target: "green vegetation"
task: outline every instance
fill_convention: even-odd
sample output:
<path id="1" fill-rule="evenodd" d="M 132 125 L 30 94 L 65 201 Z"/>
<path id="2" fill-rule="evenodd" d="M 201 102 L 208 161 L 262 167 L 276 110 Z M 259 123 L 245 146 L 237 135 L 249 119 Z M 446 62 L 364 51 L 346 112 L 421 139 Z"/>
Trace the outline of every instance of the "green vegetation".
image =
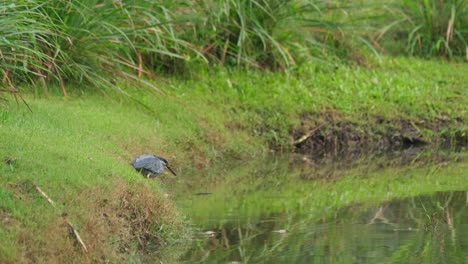
<path id="1" fill-rule="evenodd" d="M 245 160 L 264 155 L 265 151 L 339 152 L 351 146 L 382 150 L 417 144 L 462 146 L 468 143 L 468 65 L 461 58 L 466 55 L 466 3 L 462 1 L 445 1 L 442 6 L 436 1 L 395 1 L 386 6 L 363 0 L 354 6 L 345 1 L 239 0 L 155 1 L 39 0 L 9 1 L 0 2 L 0 76 L 2 83 L 0 90 L 0 213 L 0 236 L 4 239 L 0 246 L 0 262 L 101 262 L 138 261 L 147 258 L 161 258 L 169 262 L 181 252 L 172 252 L 167 256 L 161 251 L 168 244 L 178 243 L 190 236 L 187 223 L 165 196 L 159 180 L 149 181 L 139 176 L 129 165 L 131 158 L 142 153 L 155 153 L 167 158 L 181 175 L 193 174 L 190 168 L 203 169 L 211 164 L 233 160 Z M 67 230 L 67 221 L 72 222 L 89 248 L 90 254 L 84 255 Z M 425 60 L 399 57 L 404 54 L 458 58 L 449 62 L 440 58 Z M 380 56 L 376 51 L 392 47 L 397 57 Z M 58 206 L 54 209 L 39 192 L 37 186 L 45 191 Z M 343 190 L 355 185 L 343 184 Z M 405 44 L 406 52 L 397 48 Z M 19 98 L 28 105 L 22 107 Z"/>
<path id="2" fill-rule="evenodd" d="M 327 34 L 327 41 L 334 41 L 330 31 L 339 28 L 321 12 L 328 7 L 323 3 L 318 4 L 308 3 L 300 4 L 293 1 L 278 0 L 272 1 L 151 1 L 145 0 L 125 2 L 118 2 L 89 0 L 75 1 L 63 0 L 49 1 L 4 1 L 0 7 L 0 30 L 3 36 L 0 41 L 2 78 L 13 90 L 16 84 L 24 82 L 45 86 L 49 83 L 59 83 L 66 95 L 66 85 L 86 82 L 101 88 L 113 87 L 116 78 L 133 79 L 142 82 L 141 76 L 154 77 L 153 71 L 169 70 L 174 73 L 189 61 L 214 61 L 223 64 L 276 68 L 293 64 L 312 47 L 323 49 L 329 47 L 313 36 Z"/>
<path id="3" fill-rule="evenodd" d="M 47 90 L 50 84 L 58 84 L 65 96 L 68 88 L 83 84 L 104 89 L 115 86 L 119 79 L 133 80 L 140 85 L 155 88 L 154 83 L 146 81 L 163 72 L 179 73 L 197 67 L 201 61 L 266 69 L 282 69 L 316 60 L 332 64 L 340 60 L 362 63 L 366 63 L 369 51 L 364 51 L 363 46 L 375 53 L 380 48 L 379 41 L 385 43 L 407 41 L 409 54 L 456 56 L 463 57 L 466 53 L 466 1 L 458 0 L 442 2 L 436 1 L 394 1 L 392 5 L 376 5 L 371 1 L 363 1 L 350 5 L 345 1 L 315 1 L 265 0 L 249 1 L 241 0 L 219 1 L 206 0 L 194 1 L 154 1 L 144 0 L 124 2 L 88 0 L 74 1 L 64 0 L 31 1 L 3 1 L 0 7 L 0 51 L 1 77 L 5 88 L 0 91 L 15 93 L 19 84 L 26 83 Z"/>
<path id="4" fill-rule="evenodd" d="M 156 181 L 149 181 L 140 176 L 129 166 L 129 162 L 134 156 L 143 152 L 156 152 L 175 161 L 175 168 L 179 165 L 168 145 L 163 140 L 153 118 L 127 106 L 123 106 L 116 102 L 101 103 L 103 98 L 89 98 L 64 101 L 59 99 L 39 100 L 28 99 L 34 112 L 30 113 L 25 109 L 17 109 L 13 104 L 8 111 L 1 111 L 0 132 L 1 143 L 0 154 L 0 217 L 1 225 L 0 263 L 40 262 L 101 261 L 104 259 L 113 262 L 156 252 L 163 246 L 187 238 L 187 231 L 183 218 L 163 194 Z M 65 218 L 74 224 L 90 251 L 90 255 L 84 255 L 68 233 Z M 38 192 L 36 186 L 45 191 L 59 208 L 55 211 Z M 139 122 L 135 122 L 135 116 L 139 116 Z"/>
<path id="5" fill-rule="evenodd" d="M 190 1 L 190 9 L 195 11 L 187 12 L 190 16 L 189 21 L 193 21 L 195 30 L 189 31 L 187 39 L 194 41 L 198 46 L 202 47 L 202 54 L 210 61 L 218 62 L 223 65 L 245 65 L 257 68 L 268 69 L 283 69 L 316 57 L 332 56 L 338 54 L 332 41 L 343 41 L 333 34 L 341 29 L 342 25 L 336 21 L 339 3 L 330 5 L 324 1 L 263 0 L 250 1 L 242 0 L 216 1 L 208 0 Z"/>
<path id="6" fill-rule="evenodd" d="M 102 88 L 113 87 L 114 78 L 136 79 L 144 73 L 143 62 L 162 64 L 176 58 L 183 59 L 183 54 L 189 46 L 174 35 L 174 24 L 166 22 L 171 19 L 170 11 L 153 1 L 131 1 L 125 4 L 111 1 L 102 2 L 94 0 L 74 1 L 61 0 L 55 1 L 3 1 L 0 7 L 0 31 L 3 37 L 0 41 L 2 78 L 14 89 L 13 85 L 23 82 L 29 83 L 47 88 L 48 83 L 59 83 L 65 95 L 67 83 L 84 83 Z"/>
<path id="7" fill-rule="evenodd" d="M 222 68 L 212 69 L 201 68 L 197 73 L 188 79 L 171 78 L 169 85 L 161 84 L 161 89 L 169 91 L 176 97 L 180 97 L 185 105 L 198 100 L 208 101 L 210 105 L 223 105 L 216 108 L 230 119 L 223 121 L 226 126 L 237 127 L 251 135 L 259 136 L 274 148 L 291 148 L 291 136 L 295 131 L 300 134 L 316 127 L 324 127 L 322 132 L 333 138 L 341 136 L 344 125 L 357 130 L 352 132 L 363 138 L 370 138 L 374 135 L 397 137 L 406 132 L 402 123 L 410 122 L 413 129 L 417 130 L 413 136 L 429 143 L 436 143 L 443 134 L 466 134 L 467 102 L 467 65 L 462 63 L 442 64 L 438 61 L 424 61 L 413 59 L 398 58 L 400 59 L 385 59 L 383 66 L 368 68 L 350 66 L 343 64 L 336 67 L 310 64 L 306 66 L 293 69 L 284 74 L 256 71 L 230 71 Z M 211 112 L 203 110 L 196 110 L 201 115 Z M 145 105 L 153 105 L 152 101 L 145 101 Z"/>
<path id="8" fill-rule="evenodd" d="M 454 0 L 444 1 L 428 0 L 410 1 L 406 0 L 404 1 L 394 1 L 398 6 L 392 10 L 401 16 L 401 21 L 394 24 L 395 28 L 388 27 L 384 28 L 391 30 L 394 38 L 398 39 L 405 36 L 407 40 L 407 50 L 410 55 L 433 56 L 443 56 L 452 57 L 457 56 L 462 57 L 467 55 L 468 29 L 468 3 L 463 0 Z"/>
<path id="9" fill-rule="evenodd" d="M 215 163 L 233 159 L 244 160 L 263 154 L 268 143 L 275 148 L 291 148 L 290 131 L 304 127 L 304 117 L 319 116 L 311 124 L 333 124 L 335 117 L 339 121 L 345 120 L 364 133 L 370 133 L 380 128 L 371 122 L 380 118 L 386 122 L 387 128 L 397 127 L 400 120 L 414 120 L 414 124 L 430 139 L 430 132 L 443 133 L 416 122 L 423 120 L 430 124 L 431 120 L 443 119 L 447 131 L 466 133 L 466 66 L 462 64 L 444 64 L 413 59 L 386 59 L 386 67 L 371 69 L 342 65 L 337 68 L 310 65 L 306 68 L 297 68 L 285 74 L 268 73 L 257 71 L 229 71 L 224 68 L 200 68 L 196 74 L 183 80 L 172 78 L 158 87 L 168 92 L 163 95 L 123 83 L 119 84 L 127 95 L 109 91 L 106 96 L 84 89 L 73 89 L 72 98 L 62 98 L 60 88 L 50 90 L 49 99 L 42 98 L 40 93 L 26 97 L 33 112 L 24 107 L 17 107 L 12 99 L 0 115 L 1 158 L 1 216 L 10 222 L 0 230 L 5 238 L 1 248 L 6 261 L 39 260 L 52 257 L 65 262 L 73 251 L 73 257 L 83 257 L 73 245 L 73 239 L 68 237 L 61 213 L 74 223 L 92 252 L 91 258 L 121 259 L 149 252 L 152 246 L 179 241 L 188 234 L 182 219 L 175 211 L 169 200 L 164 198 L 157 181 L 148 181 L 140 177 L 128 164 L 134 156 L 146 152 L 155 153 L 168 158 L 180 175 L 191 176 L 190 167 L 201 169 Z M 58 205 L 58 210 L 53 209 L 34 187 L 39 185 Z M 376 184 L 387 186 L 388 182 L 378 179 Z M 48 240 L 46 234 L 52 232 L 55 236 Z M 344 184 L 341 190 L 347 189 L 350 185 Z M 31 252 L 24 257 L 21 252 Z M 355 178 L 344 180 L 352 183 Z"/>

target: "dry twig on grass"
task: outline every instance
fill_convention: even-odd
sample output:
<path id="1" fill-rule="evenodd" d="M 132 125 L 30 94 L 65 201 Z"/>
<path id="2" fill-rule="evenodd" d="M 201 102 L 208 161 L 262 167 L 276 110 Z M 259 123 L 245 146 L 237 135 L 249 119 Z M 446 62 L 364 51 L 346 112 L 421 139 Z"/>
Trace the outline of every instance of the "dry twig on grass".
<path id="1" fill-rule="evenodd" d="M 73 234 L 75 238 L 78 242 L 85 253 L 88 253 L 88 250 L 85 243 L 83 241 L 77 230 L 76 230 L 71 222 L 67 219 L 66 220 L 66 221 Z M 57 209 L 57 208 L 54 201 L 42 190 L 39 186 L 35 185 L 37 191 L 51 204 L 53 208 Z"/>
<path id="2" fill-rule="evenodd" d="M 314 135 L 314 133 L 322 127 L 323 127 L 323 125 L 319 125 L 302 136 L 298 139 L 293 142 L 293 145 L 297 146 L 298 145 L 302 143 Z"/>

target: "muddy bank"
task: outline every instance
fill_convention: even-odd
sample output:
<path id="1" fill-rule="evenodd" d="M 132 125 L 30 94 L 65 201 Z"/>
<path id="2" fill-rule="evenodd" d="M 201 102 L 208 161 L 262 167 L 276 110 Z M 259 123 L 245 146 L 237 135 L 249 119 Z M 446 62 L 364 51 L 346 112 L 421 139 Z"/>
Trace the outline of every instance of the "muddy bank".
<path id="1" fill-rule="evenodd" d="M 367 120 L 363 120 L 355 121 L 336 113 L 326 113 L 321 115 L 313 114 L 306 114 L 301 117 L 301 122 L 299 127 L 291 132 L 292 142 L 295 152 L 317 156 L 322 156 L 330 154 L 334 155 L 341 153 L 384 151 L 404 149 L 412 147 L 428 146 L 441 147 L 445 148 L 450 147 L 460 148 L 468 145 L 468 134 L 461 118 L 451 118 L 447 116 L 440 116 L 433 120 L 410 120 L 402 118 L 391 120 L 380 117 L 367 117 Z"/>

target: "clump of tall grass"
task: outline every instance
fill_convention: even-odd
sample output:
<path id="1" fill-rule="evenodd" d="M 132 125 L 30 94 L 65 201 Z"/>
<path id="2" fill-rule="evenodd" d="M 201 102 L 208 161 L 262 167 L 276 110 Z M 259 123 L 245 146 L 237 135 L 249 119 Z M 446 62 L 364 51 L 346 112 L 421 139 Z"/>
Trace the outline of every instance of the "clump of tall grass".
<path id="1" fill-rule="evenodd" d="M 297 10 L 294 6 L 294 1 L 282 0 L 256 0 L 252 1 L 240 0 L 217 1 L 213 0 L 194 1 L 194 20 L 196 27 L 194 38 L 202 47 L 203 54 L 212 61 L 216 61 L 222 64 L 234 65 L 245 64 L 256 66 L 290 65 L 294 63 L 294 59 L 291 54 L 286 43 L 297 22 L 293 16 L 297 15 Z"/>
<path id="2" fill-rule="evenodd" d="M 66 82 L 78 83 L 87 82 L 93 85 L 106 87 L 113 86 L 114 78 L 137 79 L 144 74 L 151 74 L 145 70 L 145 64 L 158 65 L 170 64 L 172 60 L 184 59 L 184 54 L 191 52 L 188 44 L 176 36 L 170 12 L 160 1 L 141 0 L 137 1 L 112 1 L 84 0 L 77 1 L 67 0 L 29 0 L 25 1 L 4 1 L 0 8 L 0 65 L 3 82 L 11 84 L 21 82 L 42 84 L 47 88 L 47 83 L 54 82 L 60 85 L 66 96 Z"/>
<path id="3" fill-rule="evenodd" d="M 406 46 L 407 52 L 411 55 L 428 56 L 444 56 L 448 57 L 459 56 L 468 56 L 468 2 L 465 0 L 448 0 L 444 1 L 436 0 L 400 0 L 395 2 L 388 10 L 393 12 L 391 25 L 384 28 L 381 32 L 394 37 L 398 41 L 402 40 L 406 42 Z"/>
<path id="4" fill-rule="evenodd" d="M 275 69 L 282 68 L 315 58 L 330 60 L 341 56 L 352 47 L 346 42 L 354 32 L 352 27 L 345 27 L 342 18 L 347 14 L 345 6 L 338 1 L 258 0 L 199 0 L 195 1 L 185 0 L 174 1 L 162 0 L 109 1 L 91 0 L 24 0 L 20 1 L 4 0 L 0 6 L 0 74 L 7 91 L 15 92 L 17 82 L 43 86 L 47 94 L 50 82 L 58 85 L 66 96 L 68 84 L 87 83 L 93 86 L 114 87 L 119 78 L 141 82 L 151 86 L 151 82 L 145 82 L 143 76 L 153 78 L 153 72 L 163 69 L 176 72 L 179 66 L 193 59 L 214 62 L 224 65 L 245 65 L 252 67 Z"/>
<path id="5" fill-rule="evenodd" d="M 226 1 L 206 0 L 190 1 L 184 16 L 191 20 L 192 31 L 188 31 L 188 37 L 199 47 L 201 52 L 208 60 L 225 65 L 245 65 L 262 68 L 285 68 L 302 60 L 321 57 L 336 53 L 338 47 L 332 44 L 344 41 L 342 26 L 334 20 L 331 14 L 339 13 L 339 4 L 331 4 L 327 1 L 264 0 L 230 0 Z"/>

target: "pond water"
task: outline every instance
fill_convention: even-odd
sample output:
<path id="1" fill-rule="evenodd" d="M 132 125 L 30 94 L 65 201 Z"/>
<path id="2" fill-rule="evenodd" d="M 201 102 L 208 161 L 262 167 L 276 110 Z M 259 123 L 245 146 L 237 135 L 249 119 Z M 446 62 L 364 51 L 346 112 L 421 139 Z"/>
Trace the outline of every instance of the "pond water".
<path id="1" fill-rule="evenodd" d="M 298 156 L 262 157 L 247 163 L 229 164 L 186 174 L 185 179 L 169 180 L 175 199 L 182 210 L 192 220 L 196 236 L 190 247 L 185 250 L 178 261 L 188 263 L 468 263 L 468 156 L 460 154 L 438 154 L 414 151 L 409 153 L 361 158 L 341 158 L 317 160 Z"/>

